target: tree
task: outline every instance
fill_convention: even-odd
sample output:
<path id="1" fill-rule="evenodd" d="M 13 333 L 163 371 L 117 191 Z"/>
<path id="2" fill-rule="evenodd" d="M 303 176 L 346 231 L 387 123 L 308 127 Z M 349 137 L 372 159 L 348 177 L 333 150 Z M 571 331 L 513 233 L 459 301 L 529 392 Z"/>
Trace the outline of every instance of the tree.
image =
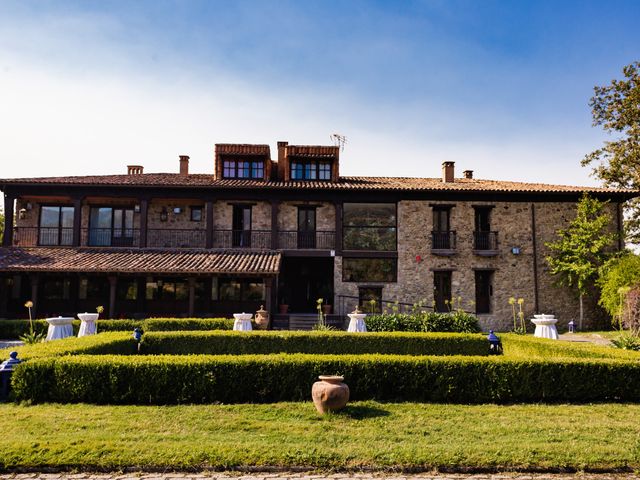
<path id="1" fill-rule="evenodd" d="M 585 194 L 577 204 L 577 215 L 567 228 L 558 231 L 559 240 L 544 244 L 551 250 L 551 254 L 546 259 L 551 269 L 551 273 L 557 276 L 560 285 L 573 288 L 578 292 L 580 303 L 580 328 L 582 328 L 584 315 L 583 302 L 583 297 L 595 283 L 600 268 L 612 253 L 611 247 L 617 236 L 609 227 L 611 218 L 605 209 L 608 202 L 602 202 Z"/>
<path id="2" fill-rule="evenodd" d="M 612 80 L 611 85 L 594 87 L 595 94 L 590 101 L 594 126 L 601 126 L 608 134 L 616 134 L 616 138 L 605 142 L 602 147 L 585 156 L 582 162 L 583 166 L 595 164 L 592 174 L 604 181 L 605 185 L 611 187 L 640 189 L 640 61 L 623 67 L 624 80 Z M 625 206 L 625 232 L 628 240 L 634 243 L 640 243 L 640 199 L 633 199 Z"/>
<path id="3" fill-rule="evenodd" d="M 621 255 L 611 258 L 601 267 L 597 284 L 601 291 L 598 303 L 611 315 L 612 319 L 616 320 L 620 322 L 624 304 L 624 298 L 627 291 L 634 287 L 640 286 L 640 256 L 635 254 L 630 251 L 625 251 Z"/>

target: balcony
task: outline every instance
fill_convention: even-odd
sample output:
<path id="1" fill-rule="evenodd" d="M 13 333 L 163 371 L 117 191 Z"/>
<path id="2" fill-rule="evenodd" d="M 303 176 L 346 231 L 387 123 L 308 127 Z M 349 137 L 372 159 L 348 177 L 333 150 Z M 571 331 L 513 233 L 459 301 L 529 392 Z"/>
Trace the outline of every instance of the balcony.
<path id="1" fill-rule="evenodd" d="M 141 230 L 136 228 L 128 229 L 91 228 L 80 230 L 79 245 L 93 247 L 125 247 L 138 248 L 144 246 L 150 248 L 185 249 L 207 248 L 207 231 L 203 229 L 147 229 L 146 244 L 143 245 L 143 238 Z M 255 249 L 272 249 L 272 230 L 244 230 L 218 229 L 211 231 L 211 248 L 224 249 L 246 248 Z M 74 228 L 58 228 L 14 227 L 13 246 L 27 247 L 74 246 Z M 293 250 L 302 249 L 330 250 L 335 248 L 335 231 L 304 232 L 300 231 L 278 231 L 276 248 Z"/>
<path id="2" fill-rule="evenodd" d="M 433 255 L 444 256 L 450 256 L 455 254 L 456 250 L 456 231 L 431 231 L 431 251 Z"/>
<path id="3" fill-rule="evenodd" d="M 485 232 L 479 231 L 474 231 L 473 244 L 473 250 L 475 254 L 482 256 L 494 256 L 498 254 L 498 231 L 489 231 Z"/>

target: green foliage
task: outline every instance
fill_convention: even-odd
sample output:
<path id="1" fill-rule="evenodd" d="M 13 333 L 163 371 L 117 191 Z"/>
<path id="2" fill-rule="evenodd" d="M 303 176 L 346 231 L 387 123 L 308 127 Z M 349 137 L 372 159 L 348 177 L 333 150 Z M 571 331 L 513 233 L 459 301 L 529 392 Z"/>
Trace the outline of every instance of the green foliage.
<path id="1" fill-rule="evenodd" d="M 476 317 L 460 310 L 455 310 L 448 313 L 422 312 L 409 313 L 388 313 L 368 315 L 365 320 L 368 331 L 375 332 L 392 332 L 396 331 L 407 332 L 442 332 L 475 333 L 480 332 L 480 328 Z"/>
<path id="2" fill-rule="evenodd" d="M 26 334 L 30 333 L 30 320 L 0 320 L 0 338 L 5 339 L 17 339 Z M 137 320 L 98 320 L 96 323 L 98 332 L 128 331 L 133 332 L 134 327 L 142 327 L 145 322 Z M 33 332 L 37 335 L 41 335 L 46 336 L 48 328 L 48 323 L 42 319 L 37 320 L 33 320 Z M 77 335 L 80 325 L 80 320 L 74 320 L 73 325 L 74 335 Z"/>
<path id="3" fill-rule="evenodd" d="M 207 330 L 233 330 L 234 320 L 223 318 L 151 318 L 144 321 L 142 328 L 145 332 L 150 331 L 184 331 Z"/>
<path id="4" fill-rule="evenodd" d="M 594 95 L 590 101 L 594 126 L 600 126 L 609 134 L 616 134 L 615 140 L 604 141 L 604 146 L 585 156 L 582 162 L 583 166 L 596 163 L 592 173 L 604 182 L 606 186 L 624 188 L 640 189 L 640 107 L 640 62 L 635 62 L 624 67 L 622 72 L 625 78 L 621 80 L 612 80 L 611 85 L 594 87 Z M 634 199 L 626 205 L 625 228 L 628 240 L 636 243 L 640 242 L 640 200 Z"/>
<path id="5" fill-rule="evenodd" d="M 627 334 L 623 334 L 618 337 L 611 340 L 611 343 L 617 348 L 625 350 L 640 351 L 640 339 L 637 335 Z"/>
<path id="6" fill-rule="evenodd" d="M 0 211 L 0 244 L 3 240 L 4 234 L 4 222 L 5 218 L 4 213 L 3 211 Z"/>
<path id="7" fill-rule="evenodd" d="M 236 355 L 253 354 L 295 353 L 318 354 L 367 354 L 371 353 L 409 355 L 488 355 L 488 344 L 483 335 L 459 334 L 383 333 L 374 333 L 358 334 L 334 331 L 330 332 L 322 331 L 301 332 L 275 331 L 231 332 L 212 331 L 210 332 L 151 332 L 144 335 L 141 347 L 141 353 L 158 355 L 163 354 L 183 355 L 188 354 Z"/>
<path id="8" fill-rule="evenodd" d="M 597 284 L 601 291 L 600 298 L 598 303 L 610 314 L 613 319 L 618 319 L 622 312 L 624 293 L 624 289 L 632 287 L 640 284 L 640 256 L 636 255 L 628 251 L 622 255 L 611 259 L 604 264 L 600 269 Z"/>

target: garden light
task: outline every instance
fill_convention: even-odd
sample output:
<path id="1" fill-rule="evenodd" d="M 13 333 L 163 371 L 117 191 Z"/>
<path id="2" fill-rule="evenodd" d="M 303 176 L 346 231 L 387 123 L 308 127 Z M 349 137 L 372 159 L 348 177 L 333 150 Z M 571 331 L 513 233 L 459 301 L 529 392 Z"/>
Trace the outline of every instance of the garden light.
<path id="1" fill-rule="evenodd" d="M 571 333 L 575 333 L 575 323 L 572 319 L 568 324 L 568 332 Z"/>
<path id="2" fill-rule="evenodd" d="M 0 399 L 6 399 L 8 396 L 10 388 L 10 381 L 14 366 L 22 362 L 17 357 L 18 353 L 14 351 L 9 354 L 10 358 L 0 364 Z"/>
<path id="3" fill-rule="evenodd" d="M 490 344 L 489 349 L 489 354 L 496 355 L 502 354 L 502 348 L 501 341 L 497 335 L 495 335 L 493 330 L 490 330 L 489 334 L 487 338 Z"/>

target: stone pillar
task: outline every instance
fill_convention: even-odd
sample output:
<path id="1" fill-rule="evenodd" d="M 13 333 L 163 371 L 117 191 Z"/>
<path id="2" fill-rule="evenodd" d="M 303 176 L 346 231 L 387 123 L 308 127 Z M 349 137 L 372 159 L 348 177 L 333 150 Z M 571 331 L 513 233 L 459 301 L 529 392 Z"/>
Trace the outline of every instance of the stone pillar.
<path id="1" fill-rule="evenodd" d="M 73 202 L 74 210 L 73 231 L 73 235 L 72 246 L 81 246 L 81 237 L 82 203 L 82 198 L 74 198 Z"/>
<path id="2" fill-rule="evenodd" d="M 40 275 L 30 275 L 31 291 L 31 300 L 33 304 L 31 311 L 33 318 L 37 318 L 38 300 L 38 294 L 40 279 Z"/>
<path id="3" fill-rule="evenodd" d="M 11 195 L 5 193 L 4 198 L 4 227 L 3 246 L 11 246 L 13 242 L 14 209 L 15 196 Z"/>
<path id="4" fill-rule="evenodd" d="M 342 202 L 335 202 L 335 251 L 336 255 L 342 255 Z"/>
<path id="5" fill-rule="evenodd" d="M 147 246 L 148 214 L 148 199 L 142 198 L 140 201 L 140 233 L 139 244 L 140 248 L 143 248 Z"/>
<path id="6" fill-rule="evenodd" d="M 278 249 L 278 213 L 280 201 L 276 200 L 271 200 L 271 248 L 274 250 Z"/>
<path id="7" fill-rule="evenodd" d="M 146 313 L 146 277 L 142 277 L 137 279 L 137 292 L 136 307 L 139 313 Z"/>
<path id="8" fill-rule="evenodd" d="M 275 303 L 272 297 L 274 292 L 273 291 L 273 278 L 267 277 L 263 279 L 265 287 L 265 310 L 271 314 L 272 312 L 272 308 Z"/>
<path id="9" fill-rule="evenodd" d="M 196 277 L 189 277 L 188 280 L 189 292 L 188 315 L 189 317 L 193 317 L 195 312 L 195 291 Z"/>
<path id="10" fill-rule="evenodd" d="M 110 289 L 109 298 L 109 309 L 108 314 L 111 319 L 115 318 L 116 312 L 116 303 L 117 281 L 117 277 L 113 275 L 108 277 Z"/>
<path id="11" fill-rule="evenodd" d="M 206 243 L 205 247 L 208 249 L 213 248 L 213 234 L 214 224 L 213 207 L 214 203 L 213 200 L 207 200 L 205 210 L 205 219 L 206 239 Z"/>
<path id="12" fill-rule="evenodd" d="M 0 318 L 7 318 L 7 306 L 8 294 L 7 281 L 7 277 L 1 276 L 0 279 Z"/>

